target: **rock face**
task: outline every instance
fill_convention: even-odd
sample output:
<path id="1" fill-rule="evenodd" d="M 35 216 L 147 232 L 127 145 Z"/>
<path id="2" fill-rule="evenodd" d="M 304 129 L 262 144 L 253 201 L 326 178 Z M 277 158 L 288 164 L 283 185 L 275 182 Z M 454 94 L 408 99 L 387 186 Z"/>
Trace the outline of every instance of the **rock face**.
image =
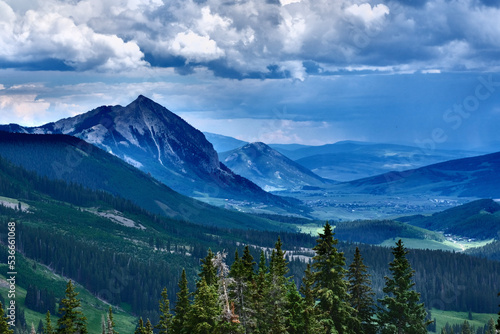
<path id="1" fill-rule="evenodd" d="M 309 186 L 316 187 L 321 187 L 335 182 L 333 181 L 324 179 L 265 144 L 260 142 L 251 143 L 234 150 L 220 154 L 220 157 L 227 166 L 236 173 L 250 179 L 264 189 L 269 191 L 290 190 L 298 189 Z"/>
<path id="2" fill-rule="evenodd" d="M 5 125 L 0 127 L 3 131 L 48 134 L 65 134 L 77 137 L 97 146 L 148 173 L 178 192 L 190 196 L 205 196 L 272 203 L 277 204 L 289 205 L 289 201 L 267 193 L 252 182 L 234 173 L 219 161 L 217 153 L 201 132 L 194 128 L 177 115 L 150 99 L 141 95 L 127 106 L 102 106 L 83 114 L 34 128 L 24 128 L 14 124 Z"/>

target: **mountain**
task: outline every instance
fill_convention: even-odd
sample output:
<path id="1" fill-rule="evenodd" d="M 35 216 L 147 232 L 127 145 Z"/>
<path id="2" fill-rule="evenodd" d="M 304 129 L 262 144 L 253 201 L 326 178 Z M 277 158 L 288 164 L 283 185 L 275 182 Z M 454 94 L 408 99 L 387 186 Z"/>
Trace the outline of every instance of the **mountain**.
<path id="1" fill-rule="evenodd" d="M 232 137 L 216 134 L 208 132 L 203 132 L 206 138 L 213 146 L 215 150 L 219 153 L 229 151 L 243 146 L 249 143 Z"/>
<path id="2" fill-rule="evenodd" d="M 292 150 L 288 150 L 278 147 L 278 151 L 322 177 L 342 181 L 349 181 L 392 171 L 401 171 L 424 166 L 453 159 L 473 156 L 479 154 L 475 152 L 438 150 L 426 151 L 416 147 L 401 145 L 371 143 L 351 141 L 342 141 L 337 143 L 318 146 L 313 146 Z"/>
<path id="3" fill-rule="evenodd" d="M 218 208 L 179 194 L 150 176 L 118 158 L 78 138 L 66 135 L 40 135 L 0 132 L 0 156 L 17 165 L 51 179 L 64 181 L 82 185 L 91 189 L 102 190 L 132 201 L 147 211 L 169 217 L 201 224 L 235 228 L 277 230 L 279 224 L 274 225 L 268 220 L 237 212 Z"/>
<path id="4" fill-rule="evenodd" d="M 398 172 L 397 171 L 343 183 L 333 186 L 336 192 L 381 195 L 419 195 L 465 197 L 480 198 L 500 198 L 500 180 L 498 176 L 500 172 L 500 152 L 479 156 L 452 160 L 414 169 Z"/>
<path id="5" fill-rule="evenodd" d="M 459 206 L 435 213 L 430 216 L 419 215 L 399 218 L 398 221 L 405 222 L 412 225 L 435 231 L 442 231 L 454 235 L 471 238 L 486 239 L 494 238 L 499 239 L 500 223 L 500 204 L 490 199 L 480 199 Z"/>
<path id="6" fill-rule="evenodd" d="M 230 169 L 243 176 L 251 180 L 264 189 L 269 191 L 273 191 L 299 189 L 303 187 L 321 187 L 335 182 L 328 180 L 322 178 L 265 144 L 260 142 L 248 144 L 242 147 L 219 155 L 221 159 Z"/>
<path id="7" fill-rule="evenodd" d="M 65 134 L 77 137 L 110 153 L 117 156 L 128 163 L 150 174 L 176 191 L 188 196 L 198 197 L 227 198 L 243 201 L 249 201 L 274 205 L 291 209 L 298 201 L 288 200 L 269 194 L 252 182 L 234 173 L 224 165 L 220 163 L 216 152 L 203 134 L 166 108 L 141 95 L 134 101 L 125 107 L 119 106 L 102 106 L 83 114 L 34 128 L 24 128 L 14 125 L 2 126 L 0 130 L 19 132 L 51 134 Z"/>

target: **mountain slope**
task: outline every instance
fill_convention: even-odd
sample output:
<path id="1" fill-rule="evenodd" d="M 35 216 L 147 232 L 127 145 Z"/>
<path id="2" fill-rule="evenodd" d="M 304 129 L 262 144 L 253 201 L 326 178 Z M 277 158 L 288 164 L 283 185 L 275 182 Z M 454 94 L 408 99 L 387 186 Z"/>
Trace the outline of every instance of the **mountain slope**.
<path id="1" fill-rule="evenodd" d="M 0 130 L 22 132 L 52 134 L 67 134 L 80 138 L 117 156 L 132 165 L 150 174 L 176 191 L 188 196 L 226 198 L 270 204 L 291 209 L 298 201 L 284 199 L 266 192 L 250 181 L 235 174 L 220 162 L 216 152 L 201 132 L 164 107 L 141 95 L 134 101 L 125 107 L 119 106 L 103 106 L 83 114 L 34 128 L 24 128 L 14 125 L 2 126 Z"/>
<path id="2" fill-rule="evenodd" d="M 232 170 L 239 174 L 251 180 L 264 189 L 270 191 L 299 189 L 305 186 L 321 187 L 334 182 L 320 177 L 301 165 L 287 158 L 287 157 L 263 143 L 258 142 L 249 144 L 234 150 L 220 154 L 221 160 Z"/>
<path id="3" fill-rule="evenodd" d="M 452 208 L 428 216 L 416 215 L 418 216 L 403 217 L 397 220 L 417 226 L 435 231 L 443 231 L 450 234 L 474 238 L 484 239 L 499 238 L 498 231 L 500 231 L 500 204 L 490 199 L 481 199 Z"/>
<path id="4" fill-rule="evenodd" d="M 150 212 L 178 219 L 188 220 L 196 223 L 220 226 L 258 229 L 275 229 L 277 228 L 264 219 L 214 207 L 177 193 L 157 180 L 114 156 L 77 138 L 65 135 L 37 135 L 0 132 L 0 155 L 18 165 L 52 179 L 60 179 L 70 182 L 83 185 L 91 189 L 102 190 L 130 200 Z"/>
<path id="5" fill-rule="evenodd" d="M 346 193 L 385 194 L 404 195 L 412 194 L 419 195 L 448 196 L 485 198 L 500 198 L 500 180 L 498 176 L 500 172 L 500 153 L 495 153 L 467 158 L 452 160 L 402 172 L 392 172 L 348 182 L 333 186 L 336 191 Z"/>
<path id="6" fill-rule="evenodd" d="M 478 153 L 463 151 L 450 151 L 442 150 L 424 151 L 417 147 L 401 145 L 368 143 L 351 141 L 344 141 L 333 144 L 303 148 L 290 151 L 283 151 L 283 154 L 319 175 L 326 178 L 342 181 L 348 181 L 393 171 L 403 171 L 453 159 L 473 156 Z"/>

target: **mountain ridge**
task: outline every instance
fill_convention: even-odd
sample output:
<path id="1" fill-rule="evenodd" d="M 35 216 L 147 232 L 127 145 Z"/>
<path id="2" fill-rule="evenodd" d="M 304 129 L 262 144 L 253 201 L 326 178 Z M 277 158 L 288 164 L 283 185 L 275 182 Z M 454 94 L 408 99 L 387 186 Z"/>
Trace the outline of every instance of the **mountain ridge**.
<path id="1" fill-rule="evenodd" d="M 105 150 L 132 165 L 150 174 L 176 191 L 188 196 L 205 197 L 230 198 L 243 201 L 247 200 L 292 209 L 301 202 L 296 200 L 283 198 L 269 194 L 252 182 L 235 174 L 220 162 L 217 154 L 212 145 L 199 130 L 194 128 L 177 115 L 142 94 L 127 106 L 102 106 L 80 115 L 63 119 L 37 127 L 27 128 L 12 124 L 0 126 L 0 130 L 15 132 L 50 134 L 64 134 L 77 137 Z"/>
<path id="2" fill-rule="evenodd" d="M 237 149 L 219 154 L 224 163 L 237 173 L 251 180 L 266 190 L 272 191 L 299 189 L 306 186 L 319 187 L 325 186 L 334 183 L 335 181 L 324 179 L 297 163 L 291 160 L 284 155 L 265 144 L 261 142 L 253 142 Z"/>

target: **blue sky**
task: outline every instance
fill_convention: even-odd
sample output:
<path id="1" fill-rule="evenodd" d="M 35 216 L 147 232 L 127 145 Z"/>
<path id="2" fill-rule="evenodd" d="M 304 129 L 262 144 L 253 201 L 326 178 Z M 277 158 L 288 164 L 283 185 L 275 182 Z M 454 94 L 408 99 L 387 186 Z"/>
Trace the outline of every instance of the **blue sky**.
<path id="1" fill-rule="evenodd" d="M 442 148 L 494 148 L 491 143 L 500 143 L 500 8 L 497 1 L 485 0 L 128 0 L 0 0 L 0 123 L 38 125 L 85 112 L 101 105 L 128 104 L 140 94 L 148 96 L 184 118 L 200 130 L 233 136 L 246 141 L 263 141 L 269 143 L 300 143 L 317 145 L 342 140 L 356 140 L 401 143 Z"/>

